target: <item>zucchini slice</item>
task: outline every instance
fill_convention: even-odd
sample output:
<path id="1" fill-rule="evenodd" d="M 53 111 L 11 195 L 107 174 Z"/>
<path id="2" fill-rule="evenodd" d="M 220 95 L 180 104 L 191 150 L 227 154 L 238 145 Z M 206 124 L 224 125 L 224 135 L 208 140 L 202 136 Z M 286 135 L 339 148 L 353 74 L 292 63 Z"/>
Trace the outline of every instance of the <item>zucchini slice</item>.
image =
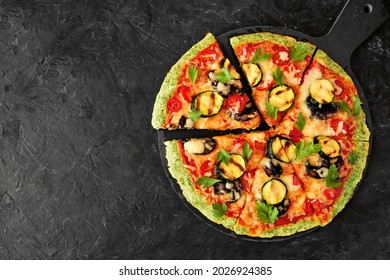
<path id="1" fill-rule="evenodd" d="M 339 156 L 340 156 L 340 152 L 341 148 L 338 142 L 334 139 L 330 137 L 324 136 L 318 136 L 314 138 L 314 143 L 318 143 L 322 146 L 322 150 L 318 153 L 322 156 L 326 158 L 335 158 Z"/>
<path id="2" fill-rule="evenodd" d="M 294 144 L 292 143 L 290 139 L 277 136 L 276 137 L 270 138 L 268 142 L 267 150 L 267 154 L 269 157 L 278 159 L 278 160 L 286 163 L 290 162 L 295 158 L 296 152 L 296 148 Z"/>
<path id="3" fill-rule="evenodd" d="M 272 205 L 276 205 L 282 202 L 284 199 L 287 193 L 287 188 L 285 184 L 279 179 L 273 178 L 268 181 L 263 185 L 261 193 L 262 193 L 262 197 L 266 202 L 267 204 Z"/>
<path id="4" fill-rule="evenodd" d="M 242 65 L 242 69 L 247 79 L 250 86 L 252 87 L 256 87 L 261 82 L 262 76 L 262 72 L 260 68 L 257 64 L 250 63 L 246 63 Z"/>
<path id="5" fill-rule="evenodd" d="M 310 84 L 309 88 L 309 92 L 311 97 L 316 103 L 321 104 L 327 104 L 332 102 L 334 98 L 335 94 L 335 90 L 334 87 L 330 81 L 326 79 L 317 79 Z"/>
<path id="6" fill-rule="evenodd" d="M 202 117 L 209 117 L 214 115 L 218 113 L 220 110 L 223 104 L 224 99 L 218 92 L 214 91 L 206 91 L 195 96 L 192 100 L 191 109 L 195 110 L 200 112 Z"/>
<path id="7" fill-rule="evenodd" d="M 239 74 L 236 70 L 231 64 L 229 59 L 227 58 L 226 58 L 223 63 L 222 66 L 227 69 L 234 79 L 236 80 L 240 79 L 240 75 Z"/>
<path id="8" fill-rule="evenodd" d="M 293 103 L 295 98 L 295 94 L 292 88 L 289 87 L 285 85 L 278 85 L 270 90 L 268 97 L 268 101 L 281 112 L 285 111 L 291 107 Z"/>
<path id="9" fill-rule="evenodd" d="M 215 171 L 218 177 L 231 181 L 233 181 L 239 178 L 243 175 L 246 170 L 246 166 L 244 157 L 238 154 L 231 154 L 231 156 L 229 164 L 225 164 L 223 161 L 219 162 L 216 166 Z"/>

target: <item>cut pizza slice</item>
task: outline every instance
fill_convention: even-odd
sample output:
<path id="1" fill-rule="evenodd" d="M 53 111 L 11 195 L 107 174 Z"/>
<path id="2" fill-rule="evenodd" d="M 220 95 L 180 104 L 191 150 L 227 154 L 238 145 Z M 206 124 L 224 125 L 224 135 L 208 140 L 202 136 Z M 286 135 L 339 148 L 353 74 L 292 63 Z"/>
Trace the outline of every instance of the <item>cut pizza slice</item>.
<path id="1" fill-rule="evenodd" d="M 255 166 L 257 166 L 264 156 L 268 132 L 255 132 L 246 134 L 217 136 L 212 138 L 206 138 L 166 141 L 166 157 L 168 161 L 169 170 L 171 174 L 178 182 L 187 201 L 200 211 L 204 216 L 218 224 L 220 224 L 229 229 L 233 229 L 244 205 L 247 193 L 242 180 L 243 176 Z"/>
<path id="2" fill-rule="evenodd" d="M 265 155 L 251 170 L 245 173 L 242 179 L 243 185 L 246 191 L 245 202 L 234 229 L 236 233 L 252 236 L 266 238 L 278 236 L 287 236 L 314 228 L 320 225 L 319 219 L 316 214 L 308 208 L 306 195 L 302 183 L 296 175 L 294 167 L 289 161 L 282 144 L 287 139 L 275 135 L 268 139 Z"/>
<path id="3" fill-rule="evenodd" d="M 365 168 L 369 145 L 368 142 L 352 141 L 344 139 L 338 139 L 327 136 L 320 135 L 315 137 L 302 139 L 294 146 L 295 152 L 295 156 L 290 158 L 295 170 L 296 175 L 302 183 L 307 199 L 305 203 L 305 208 L 308 213 L 313 212 L 319 217 L 322 226 L 328 224 L 345 206 L 352 196 Z"/>
<path id="4" fill-rule="evenodd" d="M 297 92 L 304 72 L 310 62 L 315 49 L 313 45 L 303 42 L 298 42 L 294 38 L 266 32 L 255 33 L 237 36 L 230 39 L 230 43 L 236 55 L 248 82 L 252 89 L 252 97 L 262 116 L 266 123 L 270 126 L 274 126 L 279 123 L 295 102 Z"/>
<path id="5" fill-rule="evenodd" d="M 230 129 L 252 129 L 259 126 L 261 119 L 257 110 L 250 100 L 247 94 L 243 92 L 239 74 L 231 64 L 229 59 L 225 58 L 214 36 L 208 32 L 205 38 L 196 44 L 180 58 L 178 62 L 171 68 L 164 81 L 156 98 L 152 119 L 153 128 L 174 129 L 186 128 L 227 130 Z"/>
<path id="6" fill-rule="evenodd" d="M 306 71 L 301 85 L 298 92 L 297 101 L 285 116 L 277 128 L 278 132 L 287 135 L 296 143 L 306 137 L 315 137 L 320 133 L 325 136 L 330 136 L 339 139 L 346 139 L 362 141 L 369 141 L 370 133 L 366 124 L 366 117 L 364 112 L 361 107 L 361 102 L 355 86 L 349 75 L 337 64 L 332 60 L 321 50 L 317 50 L 310 65 Z"/>

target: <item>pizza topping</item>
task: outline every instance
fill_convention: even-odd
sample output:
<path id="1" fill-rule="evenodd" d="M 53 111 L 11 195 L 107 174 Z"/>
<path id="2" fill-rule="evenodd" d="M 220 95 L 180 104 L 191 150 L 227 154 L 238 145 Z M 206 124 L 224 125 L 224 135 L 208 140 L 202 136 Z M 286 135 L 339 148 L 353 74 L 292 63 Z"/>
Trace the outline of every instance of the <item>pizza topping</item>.
<path id="1" fill-rule="evenodd" d="M 198 74 L 198 70 L 195 66 L 191 65 L 189 65 L 188 70 L 187 69 L 188 73 L 188 74 L 192 83 L 194 84 L 196 81 Z"/>
<path id="2" fill-rule="evenodd" d="M 237 80 L 240 79 L 240 75 L 239 74 L 231 64 L 229 59 L 227 58 L 226 58 L 223 63 L 223 68 L 227 69 L 233 79 Z"/>
<path id="3" fill-rule="evenodd" d="M 190 118 L 186 118 L 185 116 L 181 116 L 181 118 L 179 120 L 178 128 L 193 128 L 194 124 L 194 121 L 191 116 L 191 111 L 190 114 Z M 197 120 L 196 118 L 195 122 Z"/>
<path id="4" fill-rule="evenodd" d="M 304 44 L 300 44 L 295 48 L 296 47 L 292 47 L 290 50 L 290 60 L 293 62 L 297 62 L 301 61 L 305 59 L 307 55 L 308 54 Z"/>
<path id="5" fill-rule="evenodd" d="M 188 153 L 193 154 L 202 155 L 206 155 L 210 153 L 216 146 L 216 142 L 212 139 L 190 139 L 184 143 L 184 148 Z"/>
<path id="6" fill-rule="evenodd" d="M 275 82 L 279 85 L 280 85 L 280 86 L 284 84 L 284 77 L 283 73 L 280 68 L 279 65 L 274 72 L 272 74 L 273 77 Z"/>
<path id="7" fill-rule="evenodd" d="M 214 217 L 219 218 L 220 218 L 225 215 L 225 214 L 227 211 L 227 205 L 224 203 L 214 203 L 212 204 L 213 212 Z"/>
<path id="8" fill-rule="evenodd" d="M 238 114 L 242 112 L 245 109 L 247 101 L 245 100 L 244 96 L 243 96 L 238 93 L 234 93 L 228 97 L 226 102 L 226 106 L 231 113 L 234 114 Z"/>
<path id="9" fill-rule="evenodd" d="M 267 204 L 272 205 L 276 205 L 282 202 L 284 199 L 287 193 L 287 188 L 285 184 L 279 179 L 273 178 L 268 181 L 263 185 L 261 193 L 262 194 L 262 198 L 266 201 Z"/>
<path id="10" fill-rule="evenodd" d="M 314 143 L 318 143 L 322 146 L 322 150 L 319 152 L 323 157 L 327 158 L 335 158 L 339 156 L 341 148 L 338 142 L 334 139 L 330 137 L 324 136 L 319 136 L 314 139 Z"/>
<path id="11" fill-rule="evenodd" d="M 276 159 L 286 163 L 289 162 L 295 158 L 296 148 L 294 144 L 292 143 L 290 139 L 285 138 L 277 136 L 276 137 L 270 138 L 268 144 L 267 151 L 267 155 L 272 158 L 276 158 Z"/>
<path id="12" fill-rule="evenodd" d="M 319 152 L 322 148 L 320 144 L 315 144 L 312 142 L 305 144 L 305 142 L 306 141 L 302 140 L 296 145 L 296 154 L 295 158 L 297 161 L 301 160 L 306 157 Z"/>
<path id="13" fill-rule="evenodd" d="M 322 157 L 319 153 L 309 156 L 305 163 L 306 173 L 308 175 L 313 178 L 318 179 L 322 179 L 327 177 L 328 175 L 329 169 L 331 165 L 334 165 L 337 169 L 338 167 L 339 169 L 342 164 L 342 158 L 339 156 L 332 159 Z"/>
<path id="14" fill-rule="evenodd" d="M 252 87 L 256 87 L 261 82 L 262 76 L 262 72 L 260 68 L 257 64 L 251 63 L 247 63 L 242 65 L 242 69 L 247 79 L 250 86 Z"/>
<path id="15" fill-rule="evenodd" d="M 191 106 L 193 111 L 195 110 L 199 112 L 200 112 L 202 117 L 209 117 L 214 115 L 218 113 L 220 110 L 223 104 L 224 98 L 216 92 L 214 91 L 208 91 L 201 93 L 196 96 L 193 98 Z"/>
<path id="16" fill-rule="evenodd" d="M 199 178 L 195 183 L 203 188 L 206 188 L 210 187 L 219 182 L 221 182 L 221 180 L 213 178 L 203 176 Z"/>
<path id="17" fill-rule="evenodd" d="M 243 175 L 246 170 L 246 166 L 244 157 L 238 154 L 232 154 L 228 163 L 223 162 L 225 161 L 220 161 L 216 166 L 215 174 L 222 179 L 233 181 L 239 178 Z"/>
<path id="18" fill-rule="evenodd" d="M 277 208 L 271 205 L 269 205 L 264 202 L 260 200 L 257 200 L 256 203 L 256 209 L 257 215 L 261 222 L 274 224 L 278 217 L 279 212 Z"/>
<path id="19" fill-rule="evenodd" d="M 257 49 L 255 53 L 251 59 L 251 63 L 257 63 L 262 61 L 269 60 L 272 56 L 272 54 L 266 53 L 262 53 L 262 49 L 260 48 L 258 49 Z"/>
<path id="20" fill-rule="evenodd" d="M 287 64 L 290 60 L 290 51 L 285 47 L 278 45 L 276 45 L 271 48 L 275 51 L 276 51 L 271 58 L 273 63 L 276 65 L 282 66 Z"/>
<path id="21" fill-rule="evenodd" d="M 310 84 L 309 89 L 310 96 L 313 100 L 313 103 L 324 104 L 328 104 L 333 101 L 335 94 L 334 95 L 335 90 L 334 87 L 330 81 L 326 79 L 316 79 Z"/>
<path id="22" fill-rule="evenodd" d="M 280 112 L 281 112 L 285 111 L 291 107 L 294 101 L 295 97 L 294 91 L 289 87 L 285 85 L 279 85 L 271 89 L 271 90 L 268 95 L 268 101 Z"/>
<path id="23" fill-rule="evenodd" d="M 281 166 L 277 160 L 267 157 L 266 157 L 261 161 L 261 165 L 268 177 L 280 177 L 281 174 L 282 176 L 283 170 Z"/>
<path id="24" fill-rule="evenodd" d="M 326 104 L 317 104 L 319 103 L 313 101 L 313 99 L 309 96 L 306 101 L 306 103 L 310 110 L 313 117 L 318 119 L 321 120 L 326 120 L 334 115 L 337 111 L 337 106 L 332 103 Z"/>
<path id="25" fill-rule="evenodd" d="M 218 80 L 214 70 L 212 71 L 210 71 L 208 75 L 209 76 L 209 80 L 211 84 L 213 89 L 223 96 L 227 96 L 230 92 L 231 90 L 231 86 L 228 84 L 226 84 Z"/>
<path id="26" fill-rule="evenodd" d="M 258 116 L 258 113 L 252 103 L 247 96 L 237 92 L 232 94 L 227 98 L 226 105 L 229 116 L 233 119 L 239 121 L 246 121 L 254 118 Z"/>
<path id="27" fill-rule="evenodd" d="M 175 97 L 171 97 L 168 101 L 167 103 L 167 107 L 170 112 L 177 112 L 181 110 L 182 106 L 181 102 Z"/>
<path id="28" fill-rule="evenodd" d="M 214 193 L 217 195 L 221 195 L 225 200 L 226 198 L 226 202 L 231 203 L 235 202 L 241 197 L 243 186 L 242 188 L 242 184 L 240 180 L 235 180 L 233 181 L 219 182 L 215 184 L 214 185 Z"/>

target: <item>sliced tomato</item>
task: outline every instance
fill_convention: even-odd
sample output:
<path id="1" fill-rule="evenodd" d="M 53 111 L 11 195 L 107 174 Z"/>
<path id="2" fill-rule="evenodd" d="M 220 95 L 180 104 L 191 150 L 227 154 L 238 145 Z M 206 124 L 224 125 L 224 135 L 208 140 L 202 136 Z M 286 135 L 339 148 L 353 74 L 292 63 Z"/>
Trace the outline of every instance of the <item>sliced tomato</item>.
<path id="1" fill-rule="evenodd" d="M 341 186 L 336 188 L 330 189 L 325 189 L 323 192 L 323 193 L 328 199 L 333 200 L 339 196 L 342 190 L 342 187 Z"/>
<path id="2" fill-rule="evenodd" d="M 181 95 L 186 102 L 191 103 L 191 88 L 186 86 L 180 85 L 182 86 L 179 86 L 177 90 Z"/>
<path id="3" fill-rule="evenodd" d="M 309 198 L 306 198 L 306 199 L 303 205 L 303 209 L 304 209 L 307 215 L 312 215 L 314 212 L 314 210 L 311 204 L 311 202 Z"/>
<path id="4" fill-rule="evenodd" d="M 265 151 L 267 147 L 267 143 L 263 142 L 262 142 L 255 140 L 254 143 L 255 150 L 256 149 L 260 151 Z"/>
<path id="5" fill-rule="evenodd" d="M 340 132 L 336 135 L 339 138 L 348 137 L 352 137 L 352 133 L 348 125 L 345 121 L 340 120 L 342 119 L 335 118 L 337 119 L 333 119 L 330 123 L 331 128 L 336 132 L 338 131 L 339 123 L 342 122 L 342 128 Z"/>
<path id="6" fill-rule="evenodd" d="M 174 112 L 179 112 L 182 107 L 182 105 L 180 101 L 175 97 L 171 97 L 168 101 L 167 103 L 167 107 L 169 111 Z"/>
<path id="7" fill-rule="evenodd" d="M 227 98 L 226 107 L 232 112 L 237 114 L 242 112 L 245 108 L 246 104 L 246 99 L 241 95 L 236 93 L 231 95 Z"/>
<path id="8" fill-rule="evenodd" d="M 200 167 L 199 166 L 200 175 L 203 176 L 208 172 L 212 172 L 214 168 L 215 167 L 210 164 L 211 162 L 210 160 L 206 160 L 206 161 L 202 163 Z"/>
<path id="9" fill-rule="evenodd" d="M 276 226 L 280 226 L 288 224 L 292 222 L 289 218 L 288 215 L 282 215 L 284 216 L 280 216 L 277 221 L 275 221 L 274 225 Z"/>
<path id="10" fill-rule="evenodd" d="M 305 137 L 304 136 L 301 131 L 297 128 L 294 128 L 290 131 L 289 136 L 290 140 L 295 144 L 296 144 L 301 140 Z"/>
<path id="11" fill-rule="evenodd" d="M 288 64 L 290 61 L 290 52 L 288 48 L 278 45 L 276 45 L 271 48 L 275 51 L 271 59 L 275 65 L 282 66 Z"/>
<path id="12" fill-rule="evenodd" d="M 294 175 L 292 177 L 292 182 L 294 186 L 301 186 L 302 184 L 298 177 Z"/>
<path id="13" fill-rule="evenodd" d="M 321 201 L 316 199 L 316 200 L 311 201 L 311 205 L 314 210 L 317 214 L 322 212 L 325 209 L 326 205 L 322 202 Z"/>

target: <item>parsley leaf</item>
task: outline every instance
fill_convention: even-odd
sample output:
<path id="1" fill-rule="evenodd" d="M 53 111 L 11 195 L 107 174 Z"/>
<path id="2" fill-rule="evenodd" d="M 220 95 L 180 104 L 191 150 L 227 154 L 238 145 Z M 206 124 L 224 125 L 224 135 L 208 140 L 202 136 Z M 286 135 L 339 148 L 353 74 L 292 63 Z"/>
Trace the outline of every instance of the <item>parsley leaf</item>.
<path id="1" fill-rule="evenodd" d="M 274 120 L 276 120 L 277 119 L 278 109 L 268 101 L 266 104 L 267 115 L 273 119 Z"/>
<path id="2" fill-rule="evenodd" d="M 212 205 L 214 217 L 219 218 L 221 218 L 227 211 L 227 205 L 225 203 L 219 204 L 221 203 L 213 203 Z"/>
<path id="3" fill-rule="evenodd" d="M 295 48 L 296 47 L 292 47 L 290 50 L 290 61 L 292 62 L 296 62 L 304 60 L 307 54 L 304 44 L 300 44 Z"/>
<path id="4" fill-rule="evenodd" d="M 284 83 L 284 77 L 282 72 L 279 66 L 278 66 L 274 72 L 273 71 L 272 75 L 274 79 L 278 85 L 283 85 Z"/>
<path id="5" fill-rule="evenodd" d="M 331 164 L 327 175 L 325 179 L 327 188 L 336 188 L 340 186 L 341 185 L 341 181 L 339 177 L 339 173 L 335 164 Z"/>
<path id="6" fill-rule="evenodd" d="M 198 70 L 195 66 L 191 65 L 189 65 L 188 70 L 188 74 L 193 84 L 194 82 L 195 84 L 198 74 Z"/>
<path id="7" fill-rule="evenodd" d="M 251 63 L 255 63 L 267 60 L 271 58 L 272 56 L 272 54 L 266 53 L 262 53 L 262 49 L 260 48 L 258 49 L 257 49 L 251 60 Z"/>
<path id="8" fill-rule="evenodd" d="M 215 184 L 215 183 L 222 182 L 221 180 L 213 178 L 203 176 L 199 178 L 195 183 L 203 188 L 207 188 Z"/>
<path id="9" fill-rule="evenodd" d="M 234 79 L 234 78 L 230 73 L 224 66 L 223 68 L 222 68 L 220 73 L 216 75 L 216 79 L 221 82 L 225 84 L 227 82 L 230 80 Z"/>
<path id="10" fill-rule="evenodd" d="M 360 100 L 359 102 L 358 98 L 355 98 L 354 101 L 352 110 L 352 114 L 355 118 L 356 117 L 360 114 L 361 110 Z"/>
<path id="11" fill-rule="evenodd" d="M 278 211 L 277 207 L 272 206 L 265 203 L 260 200 L 256 200 L 257 215 L 261 221 L 265 223 L 274 223 L 278 218 L 279 211 Z"/>
<path id="12" fill-rule="evenodd" d="M 249 144 L 246 142 L 245 141 L 243 148 L 243 155 L 247 162 L 248 160 L 249 162 L 249 159 L 252 153 L 252 149 L 251 149 Z"/>
<path id="13" fill-rule="evenodd" d="M 192 110 L 194 111 L 190 111 L 189 114 L 190 119 L 194 122 L 195 122 L 201 117 L 202 113 L 196 110 Z"/>
<path id="14" fill-rule="evenodd" d="M 296 160 L 301 160 L 305 157 L 319 152 L 320 150 L 321 152 L 322 146 L 319 144 L 315 144 L 312 142 L 305 144 L 304 140 L 301 140 L 296 146 Z"/>
<path id="15" fill-rule="evenodd" d="M 339 107 L 341 110 L 341 111 L 349 113 L 351 113 L 351 111 L 349 107 L 347 102 L 344 100 L 340 101 L 342 102 L 335 102 L 335 105 Z"/>
<path id="16" fill-rule="evenodd" d="M 300 112 L 297 119 L 296 124 L 296 125 L 301 132 L 302 132 L 306 124 L 306 121 L 302 113 L 303 112 Z"/>
<path id="17" fill-rule="evenodd" d="M 222 147 L 217 155 L 217 160 L 218 162 L 221 161 L 227 165 L 230 163 L 231 156 L 230 156 Z"/>
<path id="18" fill-rule="evenodd" d="M 352 151 L 348 156 L 348 160 L 352 165 L 356 164 L 358 157 L 355 151 Z"/>

